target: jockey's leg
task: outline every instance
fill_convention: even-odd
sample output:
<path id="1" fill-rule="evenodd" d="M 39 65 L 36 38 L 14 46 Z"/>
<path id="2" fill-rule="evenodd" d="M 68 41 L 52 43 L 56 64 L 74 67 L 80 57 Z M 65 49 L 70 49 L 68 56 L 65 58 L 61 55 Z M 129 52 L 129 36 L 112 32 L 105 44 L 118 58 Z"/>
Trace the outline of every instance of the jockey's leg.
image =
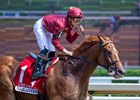
<path id="1" fill-rule="evenodd" d="M 51 61 L 54 56 L 55 58 L 55 51 L 50 51 L 48 54 L 48 60 L 51 59 Z M 46 71 L 49 66 L 50 66 L 52 62 L 50 61 L 48 61 L 45 67 L 44 71 Z"/>
<path id="2" fill-rule="evenodd" d="M 44 57 L 47 55 L 48 51 L 45 47 L 43 50 L 42 49 L 38 56 L 35 63 L 35 68 L 32 75 L 32 79 L 36 79 L 42 76 L 43 76 L 43 74 L 44 70 L 43 70 L 47 62 L 46 58 Z"/>

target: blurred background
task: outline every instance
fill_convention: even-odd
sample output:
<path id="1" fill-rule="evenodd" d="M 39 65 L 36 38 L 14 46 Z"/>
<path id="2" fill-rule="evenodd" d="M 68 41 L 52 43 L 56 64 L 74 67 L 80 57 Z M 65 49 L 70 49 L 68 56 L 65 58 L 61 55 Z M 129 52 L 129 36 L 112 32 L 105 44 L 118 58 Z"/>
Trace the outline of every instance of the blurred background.
<path id="1" fill-rule="evenodd" d="M 138 67 L 140 64 L 140 4 L 140 0 L 116 0 L 118 1 L 110 0 L 56 0 L 21 0 L 23 1 L 17 0 L 0 0 L 0 35 L 1 33 L 0 40 L 0 55 L 6 55 L 21 56 L 23 57 L 32 51 L 33 52 L 38 53 L 39 48 L 38 47 L 33 33 L 32 28 L 34 24 L 38 19 L 44 15 L 52 13 L 62 14 L 66 14 L 66 12 L 70 6 L 74 6 L 78 7 L 82 9 L 84 13 L 84 20 L 82 24 L 85 28 L 85 34 L 95 34 L 104 32 L 105 34 L 109 35 L 113 32 L 116 36 L 114 40 L 116 44 L 117 49 L 119 50 L 120 56 L 122 62 L 126 67 L 129 66 L 133 66 Z M 69 45 L 66 44 L 65 40 L 62 40 L 63 44 L 68 48 L 71 49 Z M 81 36 L 81 38 L 75 42 L 79 44 L 83 38 Z"/>
<path id="2" fill-rule="evenodd" d="M 31 52 L 38 54 L 39 50 L 33 31 L 33 26 L 36 21 L 44 15 L 55 13 L 56 14 L 63 14 L 65 15 L 70 6 L 74 6 L 78 7 L 82 9 L 84 14 L 84 19 L 81 24 L 84 26 L 86 35 L 92 34 L 95 35 L 100 34 L 104 34 L 110 36 L 113 34 L 115 35 L 114 41 L 117 49 L 118 49 L 120 57 L 122 63 L 126 68 L 126 76 L 135 76 L 130 82 L 130 78 L 128 77 L 124 80 L 119 82 L 136 83 L 140 83 L 140 79 L 138 78 L 140 75 L 140 0 L 0 0 L 0 55 L 10 55 L 15 57 L 19 57 L 23 58 Z M 78 39 L 74 44 L 67 44 L 67 41 L 65 40 L 65 36 L 62 37 L 61 42 L 66 48 L 70 50 L 74 48 L 81 43 L 84 39 L 82 35 Z M 103 69 L 97 69 L 94 74 L 96 76 L 108 76 L 106 71 Z M 115 82 L 119 83 L 115 79 L 114 83 Z M 115 99 L 108 99 L 111 100 L 117 100 Z M 107 78 L 102 78 L 105 79 Z M 118 99 L 121 100 L 123 99 Z M 129 99 L 124 99 L 127 100 Z M 135 99 L 138 100 L 140 99 Z"/>
<path id="3" fill-rule="evenodd" d="M 91 34 L 105 34 L 109 36 L 112 34 L 116 34 L 115 35 L 114 41 L 119 52 L 120 58 L 124 66 L 127 67 L 140 68 L 140 0 L 116 0 L 118 1 L 110 0 L 21 0 L 0 0 L 0 48 L 0 55 L 10 55 L 15 56 L 24 57 L 30 53 L 28 52 L 31 52 L 38 53 L 39 51 L 36 40 L 33 33 L 33 29 L 32 29 L 35 22 L 36 21 L 44 15 L 53 13 L 60 14 L 66 14 L 66 13 L 70 6 L 75 6 L 81 8 L 83 11 L 85 16 L 83 22 L 81 23 L 85 28 L 85 33 L 86 35 Z M 61 41 L 62 43 L 66 48 L 71 49 L 83 41 L 83 39 L 82 34 L 78 39 L 75 44 L 68 45 L 64 38 Z"/>

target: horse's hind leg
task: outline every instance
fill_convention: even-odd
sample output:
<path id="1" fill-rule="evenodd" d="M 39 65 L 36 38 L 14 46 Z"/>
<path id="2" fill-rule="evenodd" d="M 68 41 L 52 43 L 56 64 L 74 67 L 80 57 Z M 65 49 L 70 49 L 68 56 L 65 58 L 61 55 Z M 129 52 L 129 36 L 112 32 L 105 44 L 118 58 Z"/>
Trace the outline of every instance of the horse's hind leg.
<path id="1" fill-rule="evenodd" d="M 32 94 L 26 94 L 26 93 L 17 92 L 16 90 L 15 95 L 16 95 L 16 98 L 17 100 L 40 100 L 40 99 L 38 99 L 38 97 L 36 95 L 32 95 Z M 42 100 L 42 99 L 41 100 Z"/>
<path id="2" fill-rule="evenodd" d="M 15 97 L 13 89 L 13 83 L 12 83 L 10 75 L 12 75 L 10 73 L 11 71 L 9 67 L 5 65 L 1 65 L 0 68 L 0 100 L 16 100 Z"/>
<path id="3" fill-rule="evenodd" d="M 15 97 L 14 92 L 13 91 L 9 89 L 7 85 L 1 81 L 0 82 L 0 100 L 16 100 Z"/>

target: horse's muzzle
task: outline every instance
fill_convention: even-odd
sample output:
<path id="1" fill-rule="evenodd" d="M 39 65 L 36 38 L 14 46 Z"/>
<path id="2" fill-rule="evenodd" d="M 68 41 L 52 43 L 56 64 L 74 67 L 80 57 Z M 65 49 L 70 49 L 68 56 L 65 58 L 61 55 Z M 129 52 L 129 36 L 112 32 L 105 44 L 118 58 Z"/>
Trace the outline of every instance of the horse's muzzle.
<path id="1" fill-rule="evenodd" d="M 123 69 L 117 68 L 114 70 L 112 70 L 107 73 L 115 78 L 120 78 L 124 77 L 125 73 L 125 70 Z"/>
<path id="2" fill-rule="evenodd" d="M 124 77 L 125 73 L 125 71 L 120 69 L 119 68 L 116 72 L 116 75 L 115 73 L 114 78 L 119 78 Z"/>

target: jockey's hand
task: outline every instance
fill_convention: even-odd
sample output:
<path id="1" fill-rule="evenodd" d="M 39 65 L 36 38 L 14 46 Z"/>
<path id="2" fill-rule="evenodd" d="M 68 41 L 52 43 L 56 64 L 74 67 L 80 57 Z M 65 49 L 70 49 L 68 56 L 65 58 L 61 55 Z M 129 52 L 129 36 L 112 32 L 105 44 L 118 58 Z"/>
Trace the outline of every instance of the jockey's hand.
<path id="1" fill-rule="evenodd" d="M 65 49 L 63 49 L 63 52 L 67 54 L 68 55 L 72 56 L 73 53 Z"/>
<path id="2" fill-rule="evenodd" d="M 77 33 L 78 35 L 83 32 L 84 32 L 84 29 L 82 25 L 79 25 Z"/>

